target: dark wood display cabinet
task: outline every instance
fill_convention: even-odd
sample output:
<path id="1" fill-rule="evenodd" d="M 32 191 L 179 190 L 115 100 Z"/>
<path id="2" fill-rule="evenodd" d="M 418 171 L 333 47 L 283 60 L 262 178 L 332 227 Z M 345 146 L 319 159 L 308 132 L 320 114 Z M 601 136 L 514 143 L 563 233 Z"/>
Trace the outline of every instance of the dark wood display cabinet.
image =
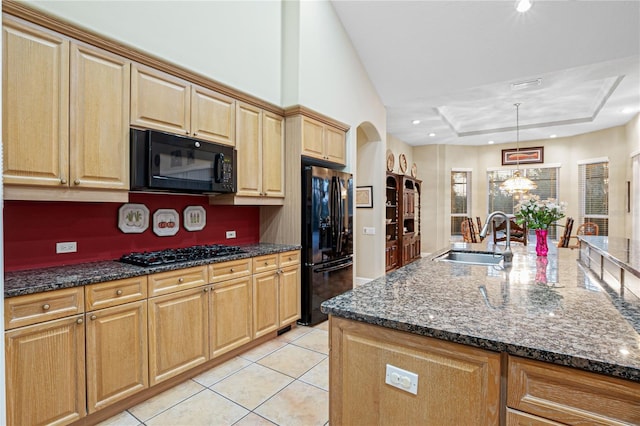
<path id="1" fill-rule="evenodd" d="M 421 257 L 420 209 L 421 193 L 421 181 L 411 177 L 387 172 L 386 183 L 386 213 L 385 217 L 386 241 L 385 249 L 386 273 L 402 266 L 410 263 Z"/>

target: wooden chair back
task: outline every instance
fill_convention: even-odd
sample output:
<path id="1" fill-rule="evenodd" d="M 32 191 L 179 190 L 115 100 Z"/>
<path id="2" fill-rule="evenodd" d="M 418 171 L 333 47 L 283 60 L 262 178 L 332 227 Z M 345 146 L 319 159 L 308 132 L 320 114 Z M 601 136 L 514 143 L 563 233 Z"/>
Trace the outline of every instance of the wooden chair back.
<path id="1" fill-rule="evenodd" d="M 474 225 L 472 219 L 467 217 L 468 218 L 464 218 L 461 224 L 461 230 L 463 237 L 464 242 L 474 243 L 478 242 L 477 236 Z"/>
<path id="2" fill-rule="evenodd" d="M 574 221 L 571 217 L 567 217 L 563 234 L 560 239 L 558 243 L 558 247 L 566 248 L 569 247 L 572 229 Z"/>
<path id="3" fill-rule="evenodd" d="M 585 222 L 579 226 L 577 230 L 576 235 L 592 235 L 596 236 L 599 235 L 599 227 L 596 223 L 590 222 Z"/>
<path id="4" fill-rule="evenodd" d="M 478 228 L 477 227 L 478 233 L 478 237 L 479 241 L 483 241 L 484 237 L 481 237 L 479 234 L 482 229 L 482 225 L 481 218 L 477 216 L 476 215 L 476 220 Z"/>
<path id="5" fill-rule="evenodd" d="M 527 244 L 527 231 L 526 224 L 520 225 L 516 223 L 514 218 L 510 218 L 510 240 L 513 244 L 513 242 L 521 243 L 525 245 Z M 503 220 L 500 224 L 497 224 L 496 219 L 492 220 L 493 240 L 494 244 L 499 242 L 506 241 L 506 221 Z M 500 231 L 503 235 L 497 235 Z"/>

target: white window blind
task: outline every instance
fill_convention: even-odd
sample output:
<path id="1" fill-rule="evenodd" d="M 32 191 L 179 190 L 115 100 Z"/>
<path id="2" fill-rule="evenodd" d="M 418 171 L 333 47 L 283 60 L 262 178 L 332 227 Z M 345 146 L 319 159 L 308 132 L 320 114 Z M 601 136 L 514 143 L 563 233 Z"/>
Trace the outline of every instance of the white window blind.
<path id="1" fill-rule="evenodd" d="M 471 209 L 470 203 L 471 197 L 470 190 L 471 172 L 463 171 L 451 171 L 451 235 L 461 235 L 461 224 L 464 218 L 469 216 Z"/>
<path id="2" fill-rule="evenodd" d="M 489 193 L 488 191 L 488 213 L 498 210 L 509 214 L 513 214 L 517 205 L 521 200 L 518 195 L 514 196 L 501 190 L 500 185 L 507 179 L 512 176 L 516 170 L 500 170 L 487 171 Z M 530 179 L 537 184 L 537 188 L 531 191 L 530 194 L 539 196 L 543 200 L 550 198 L 554 199 L 558 199 L 558 181 L 559 167 L 546 167 L 542 168 L 532 168 L 520 169 L 521 174 Z M 549 237 L 555 239 L 557 235 L 556 225 L 549 228 Z M 560 225 L 565 224 L 561 220 Z"/>
<path id="3" fill-rule="evenodd" d="M 629 202 L 631 207 L 632 221 L 632 239 L 640 242 L 640 196 L 636 195 L 640 192 L 640 153 L 632 157 L 632 180 L 630 184 L 631 186 L 628 194 L 630 198 Z"/>
<path id="4" fill-rule="evenodd" d="M 580 204 L 580 217 L 577 225 L 587 222 L 592 222 L 597 224 L 599 229 L 599 235 L 608 236 L 608 205 L 609 161 L 602 161 L 582 164 L 579 164 L 579 182 Z"/>

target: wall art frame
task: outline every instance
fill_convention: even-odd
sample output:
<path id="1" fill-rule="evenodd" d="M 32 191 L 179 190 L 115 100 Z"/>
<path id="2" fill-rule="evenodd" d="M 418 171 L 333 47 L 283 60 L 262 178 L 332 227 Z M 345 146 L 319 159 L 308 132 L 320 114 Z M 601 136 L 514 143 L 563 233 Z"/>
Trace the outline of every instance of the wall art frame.
<path id="1" fill-rule="evenodd" d="M 355 200 L 355 204 L 357 208 L 373 208 L 373 186 L 357 186 L 356 189 Z"/>
<path id="2" fill-rule="evenodd" d="M 512 165 L 523 164 L 544 163 L 544 147 L 529 147 L 531 148 L 511 149 L 502 149 L 502 165 Z"/>

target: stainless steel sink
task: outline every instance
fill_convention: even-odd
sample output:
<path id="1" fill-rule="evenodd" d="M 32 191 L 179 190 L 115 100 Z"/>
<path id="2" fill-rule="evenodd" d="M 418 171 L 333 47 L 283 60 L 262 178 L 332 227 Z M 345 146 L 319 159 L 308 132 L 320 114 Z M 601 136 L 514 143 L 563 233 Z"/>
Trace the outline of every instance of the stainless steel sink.
<path id="1" fill-rule="evenodd" d="M 453 249 L 433 259 L 433 260 L 459 263 L 466 264 L 491 265 L 497 265 L 504 259 L 501 253 L 460 250 Z"/>

